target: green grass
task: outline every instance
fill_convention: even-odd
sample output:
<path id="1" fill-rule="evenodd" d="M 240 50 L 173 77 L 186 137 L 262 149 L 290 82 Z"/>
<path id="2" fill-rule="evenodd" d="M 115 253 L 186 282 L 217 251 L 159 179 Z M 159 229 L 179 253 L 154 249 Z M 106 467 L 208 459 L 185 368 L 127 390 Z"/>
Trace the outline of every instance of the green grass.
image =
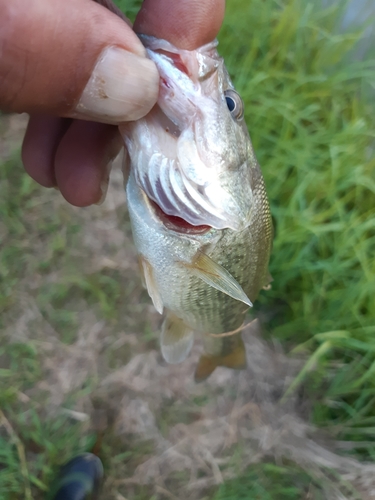
<path id="1" fill-rule="evenodd" d="M 267 462 L 254 465 L 245 472 L 247 473 L 238 478 L 228 481 L 222 485 L 212 499 L 214 500 L 299 500 L 302 498 L 309 498 L 312 500 L 323 500 L 326 498 L 322 489 L 319 484 L 312 479 L 307 473 L 299 469 L 295 464 L 279 466 L 272 463 Z"/>
<path id="2" fill-rule="evenodd" d="M 351 62 L 348 53 L 357 40 L 358 34 L 333 34 L 337 12 L 333 9 L 321 11 L 297 1 L 279 2 L 251 1 L 247 7 L 241 0 L 232 0 L 220 40 L 220 49 L 246 105 L 246 117 L 256 153 L 263 169 L 270 198 L 276 233 L 271 260 L 271 273 L 274 279 L 272 291 L 262 296 L 259 309 L 271 319 L 266 325 L 270 335 L 279 339 L 290 349 L 314 358 L 297 382 L 305 380 L 312 389 L 311 397 L 315 399 L 313 422 L 320 425 L 335 425 L 343 438 L 349 437 L 356 440 L 375 432 L 375 386 L 373 374 L 375 363 L 375 160 L 374 106 L 360 92 L 374 82 L 374 59 L 361 62 Z M 250 39 L 245 34 L 250 19 L 252 23 Z M 241 8 L 242 16 L 235 15 Z"/>
<path id="3" fill-rule="evenodd" d="M 256 308 L 262 318 L 269 337 L 277 338 L 291 355 L 303 355 L 307 363 L 284 396 L 299 389 L 310 399 L 312 409 L 310 419 L 313 424 L 327 428 L 337 439 L 354 441 L 351 452 L 362 459 L 375 460 L 375 385 L 375 159 L 374 104 L 366 95 L 375 79 L 374 60 L 351 61 L 350 54 L 359 34 L 334 34 L 338 10 L 318 10 L 313 4 L 296 0 L 232 0 L 228 2 L 225 22 L 219 37 L 219 48 L 245 104 L 246 116 L 254 147 L 266 180 L 276 231 L 271 261 L 272 291 L 262 293 Z M 80 310 L 94 309 L 98 319 L 111 325 L 124 321 L 128 311 L 146 298 L 117 271 L 83 272 L 85 256 L 74 251 L 82 246 L 79 223 L 62 208 L 51 210 L 51 194 L 40 188 L 23 173 L 19 158 L 16 154 L 0 166 L 0 331 L 8 326 L 13 309 L 17 307 L 25 276 L 36 283 L 34 297 L 42 316 L 68 346 L 76 339 L 80 324 Z M 92 429 L 65 416 L 47 417 L 42 408 L 49 394 L 34 401 L 34 392 L 44 376 L 37 331 L 33 340 L 2 344 L 0 353 L 0 499 L 42 498 L 58 465 L 77 453 L 90 449 L 95 438 Z M 230 480 L 211 495 L 214 500 L 240 500 L 244 498 L 274 499 L 323 498 L 318 484 L 295 464 L 279 465 L 266 463 L 256 465 L 237 480 Z M 149 443 L 128 441 L 126 451 L 110 432 L 103 438 L 103 456 L 107 477 L 131 476 L 136 466 L 154 451 Z M 165 408 L 157 423 L 164 433 L 175 422 L 190 422 L 195 410 L 177 402 Z M 125 344 L 119 351 L 108 348 L 108 366 L 117 369 L 135 353 Z M 130 485 L 121 494 L 139 500 L 151 498 L 150 489 Z M 67 407 L 95 386 L 95 381 L 89 381 L 63 405 Z M 119 5 L 133 18 L 140 2 L 119 0 Z M 156 343 L 146 319 L 137 326 L 146 341 Z"/>

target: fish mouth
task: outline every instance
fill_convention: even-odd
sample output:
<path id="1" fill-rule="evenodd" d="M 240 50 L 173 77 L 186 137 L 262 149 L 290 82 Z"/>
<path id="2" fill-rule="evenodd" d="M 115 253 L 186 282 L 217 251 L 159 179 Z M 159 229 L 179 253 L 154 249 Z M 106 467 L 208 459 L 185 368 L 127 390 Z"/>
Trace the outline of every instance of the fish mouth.
<path id="1" fill-rule="evenodd" d="M 208 225 L 199 225 L 195 226 L 191 224 L 184 219 L 183 218 L 165 213 L 159 206 L 159 205 L 152 200 L 145 194 L 144 194 L 147 199 L 148 203 L 154 214 L 157 218 L 168 230 L 172 230 L 179 233 L 196 235 L 199 234 L 204 234 L 210 231 L 212 227 Z"/>

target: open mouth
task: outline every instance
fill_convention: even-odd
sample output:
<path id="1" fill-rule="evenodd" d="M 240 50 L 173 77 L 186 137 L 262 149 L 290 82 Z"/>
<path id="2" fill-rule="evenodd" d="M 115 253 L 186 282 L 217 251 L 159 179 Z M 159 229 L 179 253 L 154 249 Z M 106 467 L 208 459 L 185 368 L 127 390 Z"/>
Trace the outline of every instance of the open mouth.
<path id="1" fill-rule="evenodd" d="M 167 229 L 175 231 L 180 233 L 187 234 L 203 234 L 207 232 L 213 228 L 208 225 L 199 225 L 195 226 L 189 223 L 182 218 L 175 216 L 166 214 L 154 201 L 148 198 L 148 201 L 158 219 L 162 222 Z"/>

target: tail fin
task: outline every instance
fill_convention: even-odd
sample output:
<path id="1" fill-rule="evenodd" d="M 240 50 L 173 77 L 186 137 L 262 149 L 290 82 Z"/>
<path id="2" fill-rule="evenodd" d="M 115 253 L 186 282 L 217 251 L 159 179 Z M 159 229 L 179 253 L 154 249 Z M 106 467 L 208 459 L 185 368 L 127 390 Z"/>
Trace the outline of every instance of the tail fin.
<path id="1" fill-rule="evenodd" d="M 233 369 L 241 370 L 247 367 L 245 346 L 241 338 L 234 350 L 225 355 L 211 356 L 203 354 L 200 358 L 195 373 L 195 382 L 202 382 L 208 378 L 218 366 L 222 366 Z"/>

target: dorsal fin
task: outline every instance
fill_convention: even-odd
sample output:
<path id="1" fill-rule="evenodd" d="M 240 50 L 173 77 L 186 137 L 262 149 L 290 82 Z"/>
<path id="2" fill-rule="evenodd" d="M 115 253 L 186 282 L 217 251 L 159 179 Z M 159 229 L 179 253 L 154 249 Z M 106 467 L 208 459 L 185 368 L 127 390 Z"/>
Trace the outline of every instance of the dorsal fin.
<path id="1" fill-rule="evenodd" d="M 199 251 L 191 264 L 181 263 L 186 267 L 188 267 L 191 272 L 211 286 L 235 299 L 243 302 L 252 308 L 252 303 L 240 285 L 230 273 L 219 264 L 215 262 L 205 254 Z"/>
<path id="2" fill-rule="evenodd" d="M 169 364 L 176 364 L 185 360 L 190 352 L 194 341 L 194 332 L 179 318 L 170 312 L 168 311 L 162 326 L 161 339 L 161 351 L 164 358 Z"/>

